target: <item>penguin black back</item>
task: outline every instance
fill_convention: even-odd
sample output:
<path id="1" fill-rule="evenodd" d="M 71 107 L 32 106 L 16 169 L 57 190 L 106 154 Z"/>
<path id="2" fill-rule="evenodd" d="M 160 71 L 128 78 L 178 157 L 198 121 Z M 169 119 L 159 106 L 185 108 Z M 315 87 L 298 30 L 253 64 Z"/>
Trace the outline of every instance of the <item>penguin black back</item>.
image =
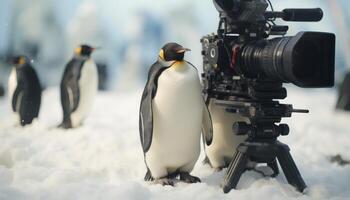
<path id="1" fill-rule="evenodd" d="M 21 121 L 21 125 L 23 126 L 31 123 L 33 119 L 38 117 L 40 108 L 42 90 L 39 79 L 34 69 L 31 65 L 30 60 L 24 56 L 13 57 L 12 61 L 16 71 L 17 85 L 14 92 L 12 96 L 12 103 L 11 101 L 13 111 L 19 113 Z"/>
<path id="2" fill-rule="evenodd" d="M 70 128 L 71 124 L 70 119 L 70 114 L 76 110 L 78 106 L 80 97 L 80 93 L 79 88 L 78 81 L 80 77 L 81 71 L 82 68 L 87 59 L 87 56 L 86 58 L 82 57 L 74 57 L 70 60 L 66 66 L 61 82 L 61 102 L 63 110 L 63 122 L 62 126 L 64 126 Z M 69 96 L 69 91 L 71 92 L 71 96 Z"/>
<path id="3" fill-rule="evenodd" d="M 75 55 L 68 63 L 65 68 L 61 83 L 61 101 L 63 109 L 64 115 L 64 121 L 68 122 L 70 113 L 75 111 L 77 109 L 80 97 L 78 81 L 81 75 L 81 70 L 85 62 L 90 58 L 91 54 L 94 50 L 94 48 L 88 45 L 84 44 L 75 49 Z M 68 91 L 71 91 L 73 97 L 69 97 Z M 72 98 L 72 102 L 66 101 Z"/>
<path id="4" fill-rule="evenodd" d="M 79 111 L 79 106 L 84 104 L 81 104 L 82 100 L 87 100 L 84 97 L 83 93 L 85 94 L 89 94 L 85 89 L 85 93 L 84 92 L 81 87 L 83 87 L 89 91 L 93 91 L 94 86 L 94 82 L 95 72 L 97 78 L 97 69 L 91 71 L 91 69 L 96 67 L 91 58 L 91 54 L 96 48 L 84 44 L 76 48 L 74 56 L 67 64 L 61 81 L 61 102 L 63 110 L 63 121 L 60 127 L 65 128 L 72 128 L 78 126 L 77 123 L 81 124 L 77 118 L 72 119 L 72 114 Z M 84 70 L 86 65 L 88 67 L 88 71 Z M 79 83 L 84 79 L 83 83 Z M 86 82 L 86 78 L 89 80 Z"/>

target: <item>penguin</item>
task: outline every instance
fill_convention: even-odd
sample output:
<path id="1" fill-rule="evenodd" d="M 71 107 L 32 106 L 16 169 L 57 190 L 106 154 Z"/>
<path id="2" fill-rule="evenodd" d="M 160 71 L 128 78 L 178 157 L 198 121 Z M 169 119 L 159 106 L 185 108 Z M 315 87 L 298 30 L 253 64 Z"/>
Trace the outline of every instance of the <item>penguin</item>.
<path id="1" fill-rule="evenodd" d="M 18 116 L 20 126 L 31 124 L 34 118 L 38 118 L 40 108 L 42 91 L 41 85 L 38 77 L 36 72 L 32 66 L 30 59 L 25 56 L 16 56 L 9 60 L 13 66 L 11 72 L 8 82 L 8 92 L 13 112 Z"/>
<path id="2" fill-rule="evenodd" d="M 74 57 L 69 61 L 65 68 L 63 76 L 61 82 L 60 86 L 61 98 L 61 103 L 63 111 L 63 120 L 59 127 L 67 129 L 71 128 L 75 128 L 81 126 L 84 120 L 88 114 L 91 108 L 98 89 L 98 74 L 96 64 L 92 59 L 91 54 L 97 49 L 85 44 L 80 46 L 75 49 Z"/>
<path id="3" fill-rule="evenodd" d="M 0 84 L 0 97 L 3 97 L 5 95 L 5 91 L 4 87 Z"/>
<path id="4" fill-rule="evenodd" d="M 176 43 L 169 43 L 161 48 L 158 60 L 151 67 L 148 74 L 148 79 L 141 98 L 139 117 L 139 126 L 140 136 L 147 172 L 145 176 L 145 181 L 152 181 L 164 185 L 174 185 L 174 179 L 179 176 L 180 180 L 189 183 L 193 183 L 200 182 L 200 178 L 190 175 L 200 154 L 201 132 L 205 141 L 209 145 L 212 140 L 212 127 L 210 114 L 202 97 L 200 81 L 197 70 L 193 65 L 183 59 L 185 52 L 190 50 Z"/>
<path id="5" fill-rule="evenodd" d="M 232 132 L 232 125 L 236 122 L 245 122 L 249 123 L 249 119 L 238 114 L 231 113 L 227 112 L 224 106 L 216 105 L 214 99 L 209 99 L 209 110 L 211 114 L 213 126 L 213 142 L 209 145 L 205 145 L 205 149 L 206 157 L 203 163 L 208 163 L 216 171 L 220 171 L 224 168 L 228 166 L 232 160 L 236 152 L 236 149 L 240 143 L 244 142 L 248 137 L 245 135 L 241 135 L 239 136 Z"/>

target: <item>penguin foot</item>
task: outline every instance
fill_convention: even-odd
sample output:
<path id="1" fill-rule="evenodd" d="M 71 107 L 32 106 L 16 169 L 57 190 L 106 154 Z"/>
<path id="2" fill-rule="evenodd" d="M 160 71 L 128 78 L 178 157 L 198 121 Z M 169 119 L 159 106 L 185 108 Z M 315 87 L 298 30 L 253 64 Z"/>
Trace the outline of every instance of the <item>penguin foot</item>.
<path id="1" fill-rule="evenodd" d="M 209 164 L 211 167 L 211 164 L 209 158 L 206 156 L 202 162 L 203 165 Z"/>
<path id="2" fill-rule="evenodd" d="M 144 180 L 147 181 L 154 181 L 154 179 L 151 174 L 150 170 L 148 169 L 145 175 Z"/>
<path id="3" fill-rule="evenodd" d="M 59 126 L 58 124 L 58 128 L 69 129 L 73 127 L 68 123 L 66 123 L 62 122 Z"/>
<path id="4" fill-rule="evenodd" d="M 187 172 L 180 172 L 180 180 L 185 182 L 188 183 L 194 183 L 201 182 L 201 181 L 198 177 L 192 176 Z"/>
<path id="5" fill-rule="evenodd" d="M 214 172 L 218 172 L 222 171 L 224 167 L 217 167 L 213 168 L 214 170 Z"/>
<path id="6" fill-rule="evenodd" d="M 23 118 L 20 122 L 20 126 L 25 127 L 23 126 L 30 125 L 32 123 L 33 119 L 29 120 L 23 120 Z"/>
<path id="7" fill-rule="evenodd" d="M 156 179 L 155 182 L 156 184 L 160 184 L 164 186 L 170 185 L 168 186 L 174 186 L 174 184 L 173 180 L 166 178 L 162 178 L 160 179 Z"/>

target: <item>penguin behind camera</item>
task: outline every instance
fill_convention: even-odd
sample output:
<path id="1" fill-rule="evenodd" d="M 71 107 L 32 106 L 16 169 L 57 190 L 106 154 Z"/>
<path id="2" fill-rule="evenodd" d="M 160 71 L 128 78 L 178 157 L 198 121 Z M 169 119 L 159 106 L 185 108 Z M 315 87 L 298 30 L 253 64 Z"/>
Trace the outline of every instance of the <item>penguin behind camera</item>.
<path id="1" fill-rule="evenodd" d="M 75 49 L 74 57 L 70 60 L 66 66 L 62 79 L 60 87 L 61 91 L 61 103 L 63 110 L 63 122 L 58 126 L 65 129 L 78 127 L 82 125 L 83 121 L 87 116 L 91 108 L 98 89 L 98 74 L 96 65 L 94 61 L 92 60 L 91 55 L 96 48 L 86 45 L 81 45 Z"/>
<path id="2" fill-rule="evenodd" d="M 23 56 L 19 56 L 11 58 L 10 62 L 13 66 L 9 79 L 8 84 L 8 92 L 13 112 L 17 115 L 20 123 L 23 126 L 27 125 L 32 123 L 33 119 L 38 117 L 41 102 L 41 98 L 42 90 L 39 79 L 34 69 L 31 65 L 31 61 L 27 57 Z"/>
<path id="3" fill-rule="evenodd" d="M 209 103 L 209 110 L 211 114 L 213 125 L 213 140 L 211 144 L 205 146 L 206 158 L 203 163 L 208 163 L 211 167 L 218 171 L 228 166 L 232 160 L 236 152 L 236 149 L 240 143 L 244 142 L 247 138 L 246 134 L 242 136 L 235 134 L 232 130 L 232 125 L 236 122 L 245 122 L 249 123 L 249 119 L 238 114 L 231 113 L 227 112 L 225 107 L 215 104 L 215 102 L 212 98 Z"/>
<path id="4" fill-rule="evenodd" d="M 201 182 L 199 178 L 191 175 L 190 174 L 200 154 L 201 130 L 205 141 L 208 146 L 212 140 L 212 127 L 210 115 L 202 96 L 200 83 L 197 70 L 194 66 L 184 60 L 184 53 L 189 50 L 176 43 L 167 43 L 160 51 L 158 61 L 151 66 L 148 76 L 148 80 L 142 95 L 139 117 L 139 122 L 140 136 L 143 149 L 147 172 L 145 176 L 145 181 L 154 181 L 163 185 L 174 185 L 173 179 L 179 176 L 181 181 L 189 183 Z"/>

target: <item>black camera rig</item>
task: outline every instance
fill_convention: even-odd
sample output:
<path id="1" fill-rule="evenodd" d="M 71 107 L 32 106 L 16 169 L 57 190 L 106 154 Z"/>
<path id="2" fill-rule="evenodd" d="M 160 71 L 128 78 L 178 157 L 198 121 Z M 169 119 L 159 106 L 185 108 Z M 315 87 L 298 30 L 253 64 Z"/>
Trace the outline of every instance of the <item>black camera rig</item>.
<path id="1" fill-rule="evenodd" d="M 233 123 L 233 133 L 239 135 L 248 134 L 248 139 L 238 146 L 236 154 L 230 164 L 223 183 L 223 189 L 225 193 L 235 188 L 249 161 L 254 161 L 260 163 L 265 163 L 273 169 L 275 176 L 279 173 L 277 164 L 278 160 L 289 183 L 294 186 L 301 192 L 307 188 L 289 152 L 289 147 L 276 139 L 281 135 L 288 135 L 289 129 L 288 124 L 279 124 L 284 117 L 291 117 L 292 112 L 307 113 L 308 110 L 294 109 L 292 105 L 282 104 L 277 100 L 286 98 L 287 92 L 282 83 L 291 83 L 301 87 L 311 88 L 332 87 L 334 82 L 335 35 L 331 33 L 315 32 L 301 32 L 294 36 L 285 37 L 289 26 L 280 26 L 275 24 L 275 18 L 281 18 L 286 21 L 320 21 L 324 15 L 320 8 L 312 9 L 286 9 L 281 12 L 274 12 L 270 0 L 213 0 L 216 8 L 220 14 L 220 19 L 217 34 L 207 35 L 201 39 L 203 60 L 203 90 L 208 104 L 211 99 L 217 105 L 225 106 L 227 112 L 236 113 L 248 118 L 251 123 L 239 122 Z M 283 37 L 277 37 L 267 40 L 270 35 L 282 35 Z M 272 11 L 267 11 L 269 4 Z"/>

